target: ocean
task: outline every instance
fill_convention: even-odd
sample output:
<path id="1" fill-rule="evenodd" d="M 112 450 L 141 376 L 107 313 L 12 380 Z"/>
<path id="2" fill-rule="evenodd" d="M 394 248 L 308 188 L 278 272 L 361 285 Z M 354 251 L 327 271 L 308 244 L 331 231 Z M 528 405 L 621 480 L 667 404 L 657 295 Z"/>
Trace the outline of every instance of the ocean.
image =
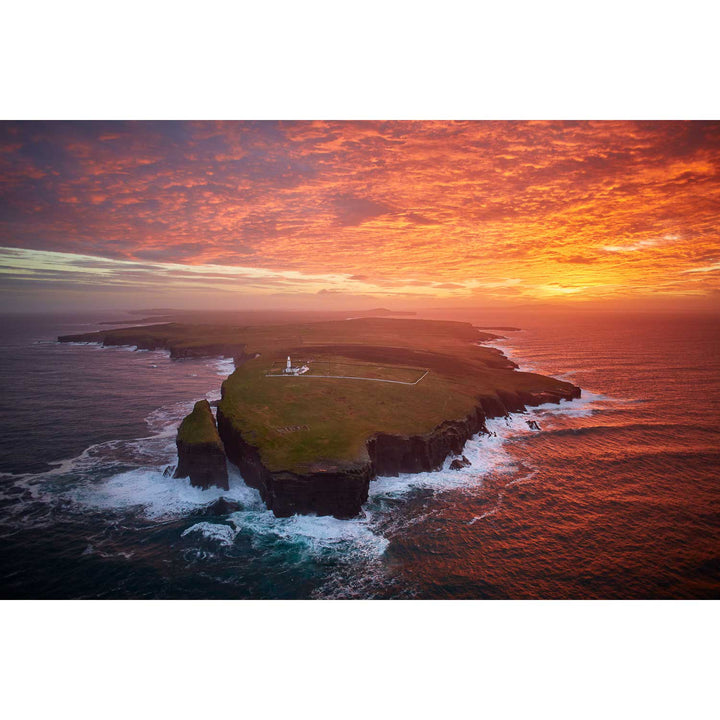
<path id="1" fill-rule="evenodd" d="M 494 343 L 522 368 L 568 380 L 584 389 L 581 400 L 541 407 L 487 423 L 496 436 L 473 437 L 464 450 L 473 465 L 460 471 L 443 471 L 375 480 L 362 516 L 350 521 L 304 516 L 276 519 L 231 467 L 230 491 L 201 490 L 162 474 L 176 459 L 174 438 L 178 423 L 198 398 L 218 399 L 221 381 L 233 370 L 232 360 L 170 360 L 167 353 L 56 343 L 57 335 L 98 329 L 113 315 L 3 316 L 0 373 L 0 597 L 11 598 L 720 598 L 720 324 L 715 316 L 599 313 L 503 315 L 466 312 L 459 318 L 480 325 L 514 325 L 523 328 Z M 240 503 L 242 509 L 224 516 L 212 515 L 210 504 L 222 495 Z M 536 420 L 541 430 L 529 429 L 528 420 Z"/>

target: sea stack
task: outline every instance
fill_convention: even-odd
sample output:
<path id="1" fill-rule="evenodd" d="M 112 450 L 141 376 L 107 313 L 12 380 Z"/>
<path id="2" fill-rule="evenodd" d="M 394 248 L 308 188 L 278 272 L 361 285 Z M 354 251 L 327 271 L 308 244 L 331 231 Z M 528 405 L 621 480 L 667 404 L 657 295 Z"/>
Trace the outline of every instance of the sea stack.
<path id="1" fill-rule="evenodd" d="M 193 411 L 183 419 L 177 434 L 178 465 L 175 474 L 176 478 L 190 477 L 191 485 L 205 489 L 214 485 L 225 490 L 229 489 L 225 452 L 209 402 L 205 399 L 195 403 Z"/>

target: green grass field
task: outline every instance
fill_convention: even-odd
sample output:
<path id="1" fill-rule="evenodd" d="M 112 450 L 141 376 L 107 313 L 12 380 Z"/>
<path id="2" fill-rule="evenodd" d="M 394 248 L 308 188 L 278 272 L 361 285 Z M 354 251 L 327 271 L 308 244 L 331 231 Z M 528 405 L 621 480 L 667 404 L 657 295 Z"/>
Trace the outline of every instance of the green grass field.
<path id="1" fill-rule="evenodd" d="M 224 414 L 229 415 L 246 440 L 260 449 L 263 461 L 270 470 L 292 469 L 298 471 L 306 470 L 320 460 L 346 462 L 366 457 L 365 440 L 375 432 L 410 434 L 428 432 L 447 418 L 462 418 L 471 412 L 476 403 L 472 395 L 460 394 L 449 380 L 431 372 L 417 385 L 408 385 L 333 378 L 309 377 L 268 377 L 269 364 L 251 360 L 240 368 L 225 382 L 225 396 L 221 403 Z M 306 428 L 289 433 L 284 428 L 299 426 Z"/>

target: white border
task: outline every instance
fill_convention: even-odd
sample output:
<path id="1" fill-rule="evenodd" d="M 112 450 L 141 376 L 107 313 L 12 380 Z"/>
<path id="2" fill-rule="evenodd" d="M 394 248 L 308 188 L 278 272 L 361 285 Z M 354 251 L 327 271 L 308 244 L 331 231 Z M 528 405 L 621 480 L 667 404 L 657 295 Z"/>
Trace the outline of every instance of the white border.
<path id="1" fill-rule="evenodd" d="M 68 0 L 62 3 L 45 1 L 7 4 L 3 9 L 3 40 L 0 51 L 3 73 L 0 119 L 665 119 L 718 119 L 716 19 L 712 4 L 698 0 L 676 3 L 618 0 L 584 4 L 567 0 L 496 2 L 364 0 L 363 4 L 322 0 L 260 2 L 129 0 L 101 5 L 93 0 Z"/>
<path id="2" fill-rule="evenodd" d="M 370 717 L 426 718 L 496 717 L 569 718 L 690 718 L 707 716 L 716 704 L 716 650 L 720 636 L 714 602 L 385 601 L 205 602 L 77 602 L 4 602 L 1 628 L 4 641 L 1 665 L 5 717 L 140 718 L 256 717 L 269 718 L 306 717 L 351 720 Z"/>

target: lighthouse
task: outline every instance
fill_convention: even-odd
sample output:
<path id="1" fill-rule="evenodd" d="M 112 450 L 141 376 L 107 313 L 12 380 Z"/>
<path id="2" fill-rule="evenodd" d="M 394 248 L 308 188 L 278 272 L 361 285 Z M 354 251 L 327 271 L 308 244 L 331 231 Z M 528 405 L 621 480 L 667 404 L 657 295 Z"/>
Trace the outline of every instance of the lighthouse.
<path id="1" fill-rule="evenodd" d="M 291 374 L 292 372 L 291 359 L 289 355 L 287 358 L 286 370 L 284 371 L 288 374 Z"/>

